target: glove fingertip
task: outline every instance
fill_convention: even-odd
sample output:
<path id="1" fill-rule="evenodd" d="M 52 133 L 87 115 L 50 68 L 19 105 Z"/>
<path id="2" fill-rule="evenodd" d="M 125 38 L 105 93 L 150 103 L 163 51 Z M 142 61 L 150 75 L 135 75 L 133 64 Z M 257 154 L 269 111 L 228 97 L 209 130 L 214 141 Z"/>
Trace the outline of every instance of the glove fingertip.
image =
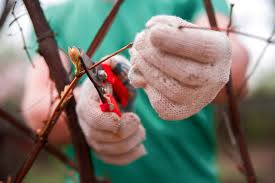
<path id="1" fill-rule="evenodd" d="M 149 19 L 146 24 L 146 27 L 149 28 L 157 24 L 163 23 L 161 24 L 167 23 L 167 19 L 170 17 L 171 17 L 173 16 L 165 15 L 156 15 L 158 16 L 154 16 Z"/>
<path id="2" fill-rule="evenodd" d="M 145 149 L 144 145 L 140 145 L 136 147 L 131 151 L 125 154 L 119 155 L 113 155 L 115 156 L 109 155 L 103 155 L 97 154 L 98 157 L 105 162 L 111 164 L 118 166 L 124 166 L 134 162 L 135 161 L 140 158 L 146 155 L 147 153 L 146 149 Z"/>
<path id="3" fill-rule="evenodd" d="M 127 121 L 128 122 L 135 121 L 139 123 L 140 119 L 135 113 L 131 112 L 125 112 L 127 113 L 123 113 L 121 119 L 122 117 L 122 121 Z"/>
<path id="4" fill-rule="evenodd" d="M 174 27 L 184 26 L 188 25 L 192 25 L 191 23 L 186 21 L 179 17 L 170 15 L 156 15 L 158 16 L 154 16 L 149 20 L 147 21 L 146 26 L 148 28 L 150 28 L 156 25 L 163 24 L 170 25 Z"/>

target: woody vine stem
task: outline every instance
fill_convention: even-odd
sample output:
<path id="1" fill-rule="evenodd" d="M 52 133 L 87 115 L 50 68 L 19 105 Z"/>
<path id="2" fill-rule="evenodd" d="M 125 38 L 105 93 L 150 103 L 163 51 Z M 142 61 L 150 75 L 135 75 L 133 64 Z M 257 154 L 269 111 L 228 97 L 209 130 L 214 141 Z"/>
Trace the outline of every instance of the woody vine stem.
<path id="1" fill-rule="evenodd" d="M 237 100 L 233 92 L 232 77 L 230 72 L 229 81 L 226 85 L 226 89 L 228 97 L 228 103 L 230 118 L 230 123 L 232 131 L 234 135 L 239 146 L 239 150 L 243 163 L 243 165 L 245 169 L 245 173 L 247 180 L 248 183 L 256 183 L 256 177 L 254 169 L 252 165 L 251 158 L 250 158 L 246 142 L 241 127 L 240 112 L 239 112 Z M 204 3 L 206 11 L 208 16 L 209 22 L 212 28 L 218 30 L 218 26 L 215 15 L 214 9 L 211 0 L 204 0 Z M 231 6 L 230 19 L 228 26 L 228 29 L 231 25 L 232 21 L 232 14 L 233 6 Z M 229 32 L 226 33 L 229 35 Z"/>
<path id="2" fill-rule="evenodd" d="M 23 164 L 15 178 L 15 183 L 21 182 L 31 167 L 40 152 L 47 142 L 47 139 L 63 110 L 65 109 L 68 119 L 68 126 L 71 133 L 73 143 L 75 147 L 79 165 L 80 181 L 84 183 L 91 182 L 97 182 L 97 181 L 93 172 L 93 168 L 91 164 L 91 160 L 89 152 L 89 148 L 86 142 L 77 120 L 75 109 L 75 100 L 72 94 L 71 94 L 79 79 L 84 73 L 83 71 L 71 81 L 69 85 L 65 85 L 69 82 L 65 71 L 61 64 L 60 58 L 58 54 L 58 49 L 55 41 L 53 38 L 53 34 L 48 24 L 38 1 L 24 0 L 25 5 L 29 13 L 34 26 L 35 31 L 37 35 L 39 44 L 39 53 L 45 58 L 50 70 L 50 75 L 56 85 L 58 91 L 61 98 L 53 113 L 45 126 L 38 135 L 39 139 L 33 148 L 28 158 Z M 123 1 L 122 0 L 118 0 L 110 12 L 109 16 L 107 17 L 90 47 L 95 51 L 100 44 L 113 21 Z M 94 65 L 91 69 L 97 66 L 108 59 L 124 50 L 129 48 L 133 44 L 130 44 L 106 58 Z M 89 53 L 90 57 L 94 53 Z M 64 91 L 62 93 L 63 87 Z"/>

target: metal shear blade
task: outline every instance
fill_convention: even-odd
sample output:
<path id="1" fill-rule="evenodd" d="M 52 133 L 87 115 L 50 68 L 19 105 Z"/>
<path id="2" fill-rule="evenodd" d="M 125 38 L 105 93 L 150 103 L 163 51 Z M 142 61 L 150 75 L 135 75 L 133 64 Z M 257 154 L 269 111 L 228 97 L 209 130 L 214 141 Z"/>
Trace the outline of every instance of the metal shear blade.
<path id="1" fill-rule="evenodd" d="M 103 70 L 98 67 L 92 68 L 94 69 L 88 70 L 88 68 L 90 68 L 93 64 L 94 66 L 94 62 L 87 56 L 83 50 L 79 49 L 80 51 L 80 61 L 82 62 L 83 68 L 85 71 L 88 77 L 95 87 L 103 103 L 104 101 L 105 103 L 106 99 L 104 96 L 106 92 L 105 89 L 105 88 L 103 83 L 106 78 L 102 77 L 104 70 Z"/>

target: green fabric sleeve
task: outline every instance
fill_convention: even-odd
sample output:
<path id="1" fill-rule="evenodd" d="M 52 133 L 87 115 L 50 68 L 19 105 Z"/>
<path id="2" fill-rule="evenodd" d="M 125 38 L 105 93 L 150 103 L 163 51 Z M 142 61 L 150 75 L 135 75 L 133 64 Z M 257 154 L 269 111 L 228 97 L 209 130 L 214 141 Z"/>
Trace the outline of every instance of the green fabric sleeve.
<path id="1" fill-rule="evenodd" d="M 229 8 L 227 2 L 224 0 L 212 0 L 212 2 L 214 9 L 215 13 L 217 13 L 224 14 L 222 15 L 228 16 L 229 12 Z M 196 10 L 193 15 L 192 20 L 193 21 L 194 21 L 202 15 L 207 13 L 206 12 L 204 5 L 203 0 L 195 0 L 196 2 Z"/>
<path id="2" fill-rule="evenodd" d="M 206 13 L 204 5 L 203 0 L 196 0 L 188 1 L 190 0 L 183 1 L 185 0 L 175 1 L 174 15 L 178 16 L 188 21 L 193 22 L 199 17 L 204 14 Z M 225 0 L 212 0 L 212 3 L 214 7 L 215 13 L 220 13 L 227 16 L 229 14 L 229 10 L 228 5 Z"/>

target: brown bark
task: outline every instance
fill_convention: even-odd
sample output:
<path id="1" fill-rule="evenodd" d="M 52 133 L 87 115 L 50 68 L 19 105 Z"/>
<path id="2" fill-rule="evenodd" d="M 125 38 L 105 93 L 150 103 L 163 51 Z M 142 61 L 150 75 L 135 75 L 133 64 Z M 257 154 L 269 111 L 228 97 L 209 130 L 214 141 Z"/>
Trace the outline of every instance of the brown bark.
<path id="1" fill-rule="evenodd" d="M 0 118 L 1 118 L 16 129 L 23 134 L 27 136 L 34 141 L 38 140 L 37 139 L 37 136 L 31 129 L 27 127 L 22 123 L 17 120 L 17 119 L 7 112 L 0 108 Z M 50 144 L 46 144 L 45 148 L 45 152 L 46 151 L 55 157 L 63 163 L 76 170 L 77 170 L 77 168 L 76 164 L 67 157 L 67 156 L 54 146 Z"/>
<path id="2" fill-rule="evenodd" d="M 102 41 L 112 24 L 121 6 L 124 1 L 125 0 L 116 0 L 116 1 L 112 9 L 106 18 L 96 36 L 95 37 L 95 38 L 90 45 L 87 51 L 87 55 L 90 57 L 92 57 L 96 50 L 100 45 Z"/>
<path id="3" fill-rule="evenodd" d="M 53 33 L 48 24 L 44 15 L 41 7 L 38 0 L 23 0 L 23 1 L 30 16 L 34 27 L 35 32 L 38 38 L 39 46 L 38 52 L 43 56 L 48 66 L 50 71 L 50 75 L 51 79 L 55 82 L 56 87 L 60 95 L 64 88 L 69 82 L 69 79 L 64 68 L 63 67 L 58 53 L 58 49 Z M 68 126 L 70 131 L 73 144 L 75 148 L 76 154 L 76 158 L 78 162 L 80 178 L 80 182 L 85 183 L 95 182 L 95 177 L 93 173 L 92 160 L 91 160 L 89 147 L 81 130 L 78 122 L 76 113 L 75 108 L 76 103 L 74 98 L 72 97 L 66 106 L 65 110 L 68 120 Z M 21 182 L 28 171 L 31 167 L 35 159 L 34 157 L 36 156 L 46 143 L 46 139 L 41 139 L 33 150 L 32 153 L 21 168 L 19 172 L 16 177 L 15 182 Z"/>
<path id="4" fill-rule="evenodd" d="M 228 103 L 229 111 L 230 123 L 232 131 L 237 142 L 239 147 L 239 152 L 241 156 L 245 170 L 245 173 L 247 180 L 248 183 L 256 183 L 256 176 L 254 170 L 248 150 L 247 145 L 241 126 L 240 114 L 238 106 L 237 99 L 234 94 L 233 89 L 233 83 L 231 74 L 230 72 L 229 81 L 226 85 L 226 89 L 228 97 Z M 204 0 L 204 3 L 205 7 L 211 27 L 216 30 L 218 30 L 218 26 L 215 15 L 214 9 L 211 0 Z M 232 7 L 231 10 L 231 15 L 230 19 L 229 26 L 231 26 L 232 16 Z"/>

